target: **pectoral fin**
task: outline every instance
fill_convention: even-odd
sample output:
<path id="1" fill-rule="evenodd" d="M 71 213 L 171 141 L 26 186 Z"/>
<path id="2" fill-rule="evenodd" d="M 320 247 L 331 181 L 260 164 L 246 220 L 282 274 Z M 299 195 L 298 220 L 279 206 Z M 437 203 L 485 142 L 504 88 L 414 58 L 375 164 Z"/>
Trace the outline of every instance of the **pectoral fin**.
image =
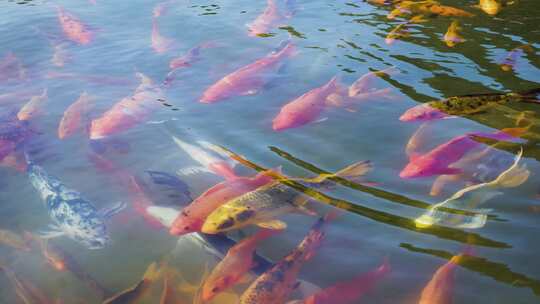
<path id="1" fill-rule="evenodd" d="M 49 225 L 49 230 L 43 230 L 38 232 L 37 235 L 39 238 L 46 239 L 50 239 L 62 236 L 66 235 L 65 234 L 65 232 L 61 231 L 59 226 L 55 225 L 51 225 L 53 224 Z"/>
<path id="2" fill-rule="evenodd" d="M 98 211 L 98 215 L 102 217 L 103 218 L 107 219 L 117 214 L 128 206 L 125 202 L 118 202 L 113 204 Z"/>
<path id="3" fill-rule="evenodd" d="M 282 230 L 286 229 L 287 225 L 285 222 L 278 220 L 272 220 L 270 221 L 262 222 L 255 224 L 258 226 L 262 228 L 277 230 Z"/>

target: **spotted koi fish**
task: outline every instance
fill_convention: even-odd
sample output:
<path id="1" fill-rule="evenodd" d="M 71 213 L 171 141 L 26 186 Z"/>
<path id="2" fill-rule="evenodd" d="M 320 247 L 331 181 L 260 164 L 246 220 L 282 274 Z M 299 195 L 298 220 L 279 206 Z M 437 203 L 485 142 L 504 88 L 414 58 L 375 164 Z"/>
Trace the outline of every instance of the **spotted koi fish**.
<path id="1" fill-rule="evenodd" d="M 399 119 L 404 122 L 415 121 L 427 121 L 437 119 L 447 118 L 453 115 L 471 115 L 483 112 L 490 108 L 508 103 L 523 102 L 540 102 L 537 97 L 540 93 L 540 88 L 530 90 L 518 93 L 514 92 L 504 93 L 478 94 L 455 96 L 440 100 L 430 102 L 418 105 L 406 111 Z"/>
<path id="2" fill-rule="evenodd" d="M 256 279 L 247 289 L 242 295 L 239 301 L 240 304 L 280 304 L 285 302 L 294 289 L 298 287 L 297 277 L 303 264 L 313 257 L 324 238 L 325 234 L 322 230 L 324 224 L 328 218 L 320 218 L 314 225 L 308 234 L 297 247 L 274 266 Z"/>
<path id="3" fill-rule="evenodd" d="M 29 161 L 27 156 L 28 166 L 28 174 L 31 182 L 34 187 L 39 193 L 46 206 L 48 213 L 54 224 L 50 225 L 51 230 L 42 233 L 42 238 L 53 238 L 65 235 L 90 249 L 101 249 L 110 241 L 105 223 L 105 220 L 119 212 L 125 207 L 125 203 L 119 203 L 107 208 L 98 211 L 92 203 L 82 197 L 80 193 L 69 188 L 56 178 L 51 176 L 41 167 Z"/>
<path id="4" fill-rule="evenodd" d="M 278 181 L 274 181 L 259 188 L 235 198 L 215 209 L 206 219 L 201 229 L 202 233 L 215 234 L 245 227 L 249 225 L 256 225 L 262 228 L 282 230 L 286 228 L 286 223 L 275 218 L 293 212 L 298 212 L 310 215 L 315 215 L 312 211 L 308 210 L 305 206 L 308 200 L 306 196 L 294 189 Z M 341 170 L 334 174 L 321 175 L 312 179 L 305 179 L 300 181 L 314 187 L 320 187 L 327 183 L 329 177 L 355 178 L 366 174 L 371 168 L 371 164 L 368 160 L 362 162 L 358 162 Z"/>

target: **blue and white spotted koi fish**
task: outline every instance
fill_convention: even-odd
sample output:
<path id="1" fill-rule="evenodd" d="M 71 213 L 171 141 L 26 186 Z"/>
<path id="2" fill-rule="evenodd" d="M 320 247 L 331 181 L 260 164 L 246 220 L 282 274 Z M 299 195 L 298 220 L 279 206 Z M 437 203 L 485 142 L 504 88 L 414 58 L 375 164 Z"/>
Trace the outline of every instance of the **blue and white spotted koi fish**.
<path id="1" fill-rule="evenodd" d="M 80 243 L 90 249 L 101 249 L 110 241 L 105 223 L 106 219 L 114 215 L 126 207 L 126 203 L 117 203 L 110 207 L 98 211 L 92 203 L 82 197 L 80 193 L 74 190 L 70 189 L 59 180 L 47 174 L 43 168 L 29 161 L 27 156 L 28 166 L 28 174 L 31 182 L 34 187 L 39 193 L 46 206 L 48 213 L 54 224 L 49 225 L 50 230 L 42 233 L 41 238 L 52 238 L 62 236 L 66 236 Z"/>

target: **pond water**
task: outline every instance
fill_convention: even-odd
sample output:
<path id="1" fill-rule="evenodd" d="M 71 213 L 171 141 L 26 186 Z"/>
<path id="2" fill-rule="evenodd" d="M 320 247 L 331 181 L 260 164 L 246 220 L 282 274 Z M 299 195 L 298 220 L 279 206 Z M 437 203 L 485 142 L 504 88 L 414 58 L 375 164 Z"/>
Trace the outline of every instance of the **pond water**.
<path id="1" fill-rule="evenodd" d="M 205 303 L 282 303 L 304 299 L 309 303 L 538 303 L 540 295 L 539 220 L 540 107 L 536 104 L 540 77 L 540 2 L 531 0 L 489 1 L 457 0 L 423 1 L 306 1 L 302 0 L 248 1 L 77 1 L 0 1 L 0 144 L 0 303 L 203 303 L 203 285 L 229 247 L 259 230 L 256 225 L 284 230 L 256 243 L 256 268 Z M 236 196 L 253 191 L 239 214 L 250 218 L 243 224 L 227 222 L 233 208 L 200 219 L 199 227 L 185 234 L 178 222 L 169 227 L 183 207 L 216 185 L 233 190 L 202 202 L 207 215 L 224 203 L 228 207 Z M 297 251 L 292 264 L 302 266 L 297 275 L 280 260 L 296 248 L 319 217 L 327 216 L 319 246 Z M 360 165 L 340 174 L 316 180 L 317 174 L 336 172 L 352 164 Z M 251 253 L 233 256 L 239 265 L 250 266 Z M 418 104 L 459 96 L 425 109 Z M 260 173 L 258 183 L 245 179 L 272 167 L 275 173 Z M 274 270 L 286 276 L 265 277 L 265 272 Z M 433 115 L 415 116 L 412 107 Z M 227 273 L 241 273 L 241 266 Z"/>

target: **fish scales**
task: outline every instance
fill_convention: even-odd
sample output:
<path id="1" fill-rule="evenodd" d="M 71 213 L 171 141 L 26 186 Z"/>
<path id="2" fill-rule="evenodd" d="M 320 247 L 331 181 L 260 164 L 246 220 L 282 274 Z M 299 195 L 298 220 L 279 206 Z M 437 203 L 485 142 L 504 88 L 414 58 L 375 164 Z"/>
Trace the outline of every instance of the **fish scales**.
<path id="1" fill-rule="evenodd" d="M 523 98 L 519 94 L 513 93 L 508 93 L 506 94 L 489 94 L 474 96 L 466 96 L 452 97 L 439 101 L 434 101 L 427 104 L 431 107 L 440 110 L 450 115 L 454 115 L 478 113 L 498 104 L 502 104 L 519 101 Z"/>

